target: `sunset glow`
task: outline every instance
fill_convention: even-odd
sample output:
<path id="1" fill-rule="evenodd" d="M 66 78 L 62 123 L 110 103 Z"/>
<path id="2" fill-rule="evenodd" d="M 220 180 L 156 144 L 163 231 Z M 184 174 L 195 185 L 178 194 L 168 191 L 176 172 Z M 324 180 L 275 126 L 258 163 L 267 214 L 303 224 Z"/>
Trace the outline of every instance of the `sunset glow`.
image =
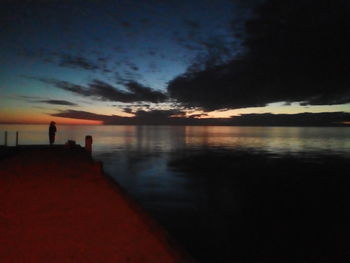
<path id="1" fill-rule="evenodd" d="M 131 121 L 125 118 L 136 118 L 135 124 L 167 123 L 166 119 L 183 118 L 183 124 L 195 124 L 195 120 L 219 119 L 250 114 L 287 114 L 341 112 L 350 113 L 350 107 L 346 82 L 346 77 L 337 75 L 344 71 L 338 70 L 337 57 L 323 52 L 328 57 L 316 62 L 306 56 L 287 61 L 283 57 L 293 51 L 295 56 L 311 53 L 298 48 L 314 48 L 313 38 L 307 38 L 303 30 L 298 33 L 305 44 L 292 45 L 294 37 L 282 35 L 283 43 L 280 52 L 268 34 L 277 30 L 278 34 L 286 34 L 273 25 L 269 25 L 272 31 L 266 31 L 266 36 L 257 47 L 248 45 L 260 39 L 255 34 L 260 28 L 254 29 L 246 35 L 251 42 L 245 40 L 240 32 L 247 21 L 266 18 L 250 15 L 260 1 L 243 4 L 238 1 L 221 0 L 216 2 L 204 1 L 185 1 L 174 5 L 170 3 L 150 3 L 122 1 L 118 2 L 108 1 L 98 4 L 90 0 L 84 7 L 73 3 L 58 4 L 45 1 L 41 5 L 6 2 L 0 17 L 2 27 L 0 49 L 0 123 L 47 123 L 52 120 L 62 124 L 117 124 Z M 249 49 L 257 53 L 251 62 L 237 59 Z M 328 50 L 339 50 L 331 43 L 346 43 L 341 39 L 318 47 Z M 333 61 L 314 70 L 311 66 L 321 64 L 327 59 Z M 310 71 L 298 70 L 300 66 L 294 63 L 299 60 Z M 339 27 L 337 37 L 342 38 L 343 27 Z M 282 56 L 280 60 L 271 60 L 269 56 Z M 240 68 L 247 70 L 244 74 L 235 72 Z M 276 67 L 286 71 L 276 75 Z M 318 40 L 318 31 L 314 29 L 314 38 Z M 5 10 L 15 10 L 15 16 Z M 267 50 L 264 41 L 270 41 Z M 288 64 L 275 65 L 273 61 Z M 321 34 L 334 34 L 333 30 Z M 346 50 L 340 52 L 344 58 Z M 277 79 L 282 75 L 286 79 Z M 340 120 L 344 123 L 350 120 Z"/>

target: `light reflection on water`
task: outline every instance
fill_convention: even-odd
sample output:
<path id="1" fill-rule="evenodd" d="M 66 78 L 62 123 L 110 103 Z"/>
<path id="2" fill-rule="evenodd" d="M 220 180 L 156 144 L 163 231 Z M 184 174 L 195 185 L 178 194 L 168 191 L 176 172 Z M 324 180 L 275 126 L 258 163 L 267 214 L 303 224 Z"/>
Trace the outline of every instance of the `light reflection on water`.
<path id="1" fill-rule="evenodd" d="M 232 233 L 241 234 L 243 238 L 247 233 L 241 233 L 242 229 L 248 229 L 244 222 L 251 217 L 246 218 L 239 213 L 247 210 L 245 200 L 253 200 L 258 195 L 258 201 L 268 205 L 275 200 L 294 200 L 293 190 L 289 196 L 279 191 L 277 186 L 295 185 L 293 181 L 282 184 L 277 181 L 261 181 L 259 186 L 250 191 L 245 191 L 256 184 L 240 176 L 235 169 L 229 170 L 225 167 L 219 167 L 221 173 L 213 174 L 211 170 L 200 176 L 173 169 L 170 163 L 179 157 L 185 160 L 208 152 L 212 153 L 198 164 L 214 168 L 221 159 L 214 153 L 249 152 L 260 152 L 265 156 L 282 157 L 286 155 L 293 156 L 312 156 L 326 153 L 350 157 L 350 128 L 267 127 L 155 126 L 58 126 L 56 143 L 61 144 L 70 139 L 84 146 L 84 135 L 93 135 L 93 158 L 103 161 L 105 171 L 114 179 L 157 220 L 174 233 L 178 233 L 183 246 L 190 248 L 204 261 L 213 262 L 204 251 L 212 251 L 216 255 L 230 251 L 235 251 L 230 242 L 241 242 L 233 240 Z M 15 132 L 20 131 L 19 144 L 48 144 L 47 125 L 0 125 L 0 145 L 3 141 L 5 129 L 9 132 L 9 144 L 14 145 Z M 299 185 L 312 185 L 311 189 L 295 186 L 296 191 L 312 196 L 318 196 L 317 188 L 327 189 L 328 182 L 320 183 L 319 187 L 312 181 L 307 181 Z M 269 212 L 275 220 L 280 216 L 277 212 Z M 298 215 L 298 208 L 291 207 L 291 211 Z M 242 248 L 253 247 L 248 239 L 246 247 L 242 245 Z M 265 226 L 254 230 L 264 233 Z M 259 212 L 259 206 L 248 208 Z M 337 187 L 342 185 L 334 181 Z"/>
<path id="2" fill-rule="evenodd" d="M 193 147 L 215 147 L 229 149 L 249 149 L 255 151 L 262 151 L 278 154 L 305 152 L 337 152 L 343 154 L 348 154 L 350 145 L 349 132 L 348 128 L 325 128 L 303 127 L 186 127 L 186 145 Z"/>
<path id="3" fill-rule="evenodd" d="M 95 152 L 108 152 L 116 150 L 120 151 L 129 150 L 141 152 L 169 152 L 181 149 L 203 149 L 214 148 L 218 149 L 223 148 L 227 150 L 244 149 L 263 152 L 270 152 L 275 154 L 279 154 L 307 152 L 333 152 L 348 155 L 350 147 L 350 129 L 345 127 L 328 127 L 324 128 L 314 127 L 237 127 L 215 126 L 118 126 L 58 125 L 58 131 L 56 137 L 56 144 L 62 144 L 69 140 L 74 140 L 79 144 L 84 145 L 84 141 L 85 135 L 92 135 L 94 140 L 93 144 Z M 48 144 L 48 126 L 44 125 L 0 125 L 0 144 L 4 143 L 4 131 L 8 131 L 8 145 L 15 145 L 15 132 L 19 130 L 19 144 Z"/>

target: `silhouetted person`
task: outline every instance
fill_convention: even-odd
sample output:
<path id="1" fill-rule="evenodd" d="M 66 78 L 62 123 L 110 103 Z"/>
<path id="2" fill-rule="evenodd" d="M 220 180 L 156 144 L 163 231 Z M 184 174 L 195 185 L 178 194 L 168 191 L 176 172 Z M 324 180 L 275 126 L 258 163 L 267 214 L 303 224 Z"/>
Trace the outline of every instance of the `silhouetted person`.
<path id="1" fill-rule="evenodd" d="M 50 145 L 53 145 L 55 140 L 55 134 L 57 130 L 55 125 L 56 123 L 52 121 L 50 124 L 49 129 L 49 139 Z"/>

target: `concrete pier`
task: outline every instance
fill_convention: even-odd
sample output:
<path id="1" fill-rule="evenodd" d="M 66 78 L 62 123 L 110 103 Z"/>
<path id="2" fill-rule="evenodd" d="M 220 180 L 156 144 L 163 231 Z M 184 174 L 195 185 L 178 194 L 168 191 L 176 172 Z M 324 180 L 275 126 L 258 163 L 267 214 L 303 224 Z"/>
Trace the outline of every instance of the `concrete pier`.
<path id="1" fill-rule="evenodd" d="M 89 153 L 79 146 L 71 148 L 60 146 L 28 146 L 26 147 L 14 147 L 15 150 L 6 155 L 5 153 L 0 161 L 0 262 L 24 262 L 29 263 L 52 262 L 94 262 L 105 263 L 114 262 L 193 262 L 175 247 L 165 232 L 132 201 L 128 197 L 119 186 L 105 176 L 101 164 L 93 161 Z"/>

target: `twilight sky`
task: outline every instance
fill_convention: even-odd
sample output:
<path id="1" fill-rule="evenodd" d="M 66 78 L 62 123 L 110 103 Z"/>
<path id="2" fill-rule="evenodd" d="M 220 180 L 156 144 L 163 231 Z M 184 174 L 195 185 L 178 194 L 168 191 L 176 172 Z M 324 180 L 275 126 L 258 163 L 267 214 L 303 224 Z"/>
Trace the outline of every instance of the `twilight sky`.
<path id="1" fill-rule="evenodd" d="M 348 19 L 350 7 L 348 1 L 342 0 L 293 0 L 280 1 L 274 0 L 192 0 L 186 1 L 88 0 L 38 0 L 24 1 L 5 1 L 0 11 L 0 123 L 46 123 L 54 119 L 58 124 L 71 123 L 154 123 L 162 119 L 167 124 L 169 116 L 185 123 L 205 118 L 215 124 L 214 118 L 230 118 L 240 124 L 239 120 L 251 120 L 261 124 L 270 120 L 297 118 L 327 116 L 328 124 L 350 122 L 350 54 L 349 47 L 350 23 Z"/>

